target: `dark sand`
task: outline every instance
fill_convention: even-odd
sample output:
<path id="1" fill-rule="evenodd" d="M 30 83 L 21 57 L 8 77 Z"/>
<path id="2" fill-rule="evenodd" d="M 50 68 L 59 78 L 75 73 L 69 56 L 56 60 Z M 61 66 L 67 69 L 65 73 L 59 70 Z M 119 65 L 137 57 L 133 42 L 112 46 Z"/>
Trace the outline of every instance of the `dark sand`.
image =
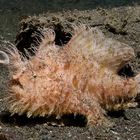
<path id="1" fill-rule="evenodd" d="M 133 2 L 129 0 L 126 2 L 119 0 L 119 2 L 114 4 L 108 1 L 104 4 L 108 4 L 107 6 L 97 1 L 87 0 L 85 3 L 79 0 L 68 0 L 67 3 L 61 0 L 49 2 L 45 5 L 46 4 L 41 5 L 41 2 L 46 2 L 42 0 L 39 2 L 35 0 L 32 2 L 17 0 L 10 1 L 0 0 L 0 39 L 5 39 L 14 42 L 16 37 L 17 31 L 19 31 L 18 24 L 19 19 L 23 18 L 28 15 L 39 14 L 47 11 L 47 9 L 56 11 L 52 14 L 48 13 L 44 15 L 46 18 L 46 23 L 55 16 L 59 17 L 61 24 L 69 30 L 68 26 L 68 22 L 73 23 L 81 22 L 89 25 L 93 27 L 98 27 L 104 32 L 106 36 L 119 40 L 128 44 L 133 47 L 136 53 L 136 59 L 132 62 L 130 64 L 132 67 L 135 75 L 139 71 L 140 73 L 140 10 L 139 1 L 134 0 Z M 113 113 L 109 114 L 109 119 L 115 124 L 110 128 L 98 127 L 85 127 L 85 123 L 83 118 L 78 116 L 75 118 L 71 117 L 65 117 L 63 122 L 67 125 L 63 127 L 56 126 L 52 126 L 52 118 L 34 118 L 29 119 L 24 116 L 15 116 L 11 117 L 6 108 L 6 102 L 2 99 L 7 93 L 6 81 L 8 78 L 8 71 L 5 66 L 0 65 L 0 70 L 0 133 L 0 140 L 57 140 L 95 140 L 93 139 L 101 140 L 140 140 L 140 107 L 125 110 L 125 112 L 121 112 Z M 80 11 L 76 10 L 72 12 L 61 12 L 57 13 L 55 12 L 61 8 L 72 9 L 78 8 Z M 125 68 L 122 73 L 132 76 Z M 91 10 L 96 6 L 101 7 L 95 10 Z M 55 18 L 54 20 L 55 24 L 57 22 Z M 133 3 L 137 1 L 137 5 Z"/>

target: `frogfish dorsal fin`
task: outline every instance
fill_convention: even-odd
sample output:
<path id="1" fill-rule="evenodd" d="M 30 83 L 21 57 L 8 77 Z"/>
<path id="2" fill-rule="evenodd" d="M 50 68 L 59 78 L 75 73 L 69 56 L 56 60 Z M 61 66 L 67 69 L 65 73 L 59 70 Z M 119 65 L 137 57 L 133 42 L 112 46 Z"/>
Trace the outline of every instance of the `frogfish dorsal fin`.
<path id="1" fill-rule="evenodd" d="M 96 28 L 87 28 L 83 25 L 79 27 L 76 27 L 74 36 L 72 38 L 68 44 L 68 46 L 72 48 L 75 51 L 79 52 L 80 56 L 82 54 L 85 58 L 90 59 L 92 58 L 93 61 L 96 61 L 101 65 L 109 68 L 113 70 L 111 71 L 117 72 L 129 61 L 135 56 L 133 48 L 132 48 L 127 45 L 116 40 L 114 40 L 110 38 L 105 38 L 104 34 L 98 29 Z"/>

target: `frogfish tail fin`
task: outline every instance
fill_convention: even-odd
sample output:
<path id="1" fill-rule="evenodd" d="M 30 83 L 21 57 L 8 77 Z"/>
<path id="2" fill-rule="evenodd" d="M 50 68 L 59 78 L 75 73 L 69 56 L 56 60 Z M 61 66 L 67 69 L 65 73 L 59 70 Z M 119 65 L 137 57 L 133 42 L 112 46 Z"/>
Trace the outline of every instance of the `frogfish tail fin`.
<path id="1" fill-rule="evenodd" d="M 135 78 L 135 80 L 137 84 L 137 95 L 136 100 L 140 106 L 140 72 Z"/>
<path id="2" fill-rule="evenodd" d="M 107 67 L 116 73 L 123 67 L 131 60 L 135 57 L 134 50 L 133 48 L 126 44 L 110 38 L 106 38 L 100 29 L 96 28 L 89 28 L 84 25 L 81 25 L 74 28 L 74 34 L 71 40 L 69 41 L 68 46 L 70 46 L 69 48 L 74 50 L 74 52 L 78 52 L 78 53 L 83 55 L 85 58 L 89 58 L 93 60 L 93 61 L 97 61 L 102 67 Z"/>

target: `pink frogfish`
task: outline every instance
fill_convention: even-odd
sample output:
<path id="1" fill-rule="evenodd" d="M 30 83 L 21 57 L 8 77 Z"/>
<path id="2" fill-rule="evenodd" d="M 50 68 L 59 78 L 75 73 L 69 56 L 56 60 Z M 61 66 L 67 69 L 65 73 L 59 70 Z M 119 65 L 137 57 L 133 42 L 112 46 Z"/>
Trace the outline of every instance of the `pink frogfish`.
<path id="1" fill-rule="evenodd" d="M 60 47 L 60 46 L 55 45 L 55 34 L 53 30 L 47 29 L 42 29 L 42 40 L 38 48 L 32 47 L 32 51 L 34 51 L 36 55 L 31 57 L 27 50 L 26 52 L 30 58 L 28 59 L 21 55 L 15 47 L 7 47 L 6 51 L 0 51 L 0 53 L 4 58 L 0 62 L 1 63 L 8 65 L 11 77 L 9 81 L 8 108 L 11 114 L 18 114 L 20 115 L 25 114 L 29 117 L 55 115 L 60 117 L 65 114 L 83 114 L 87 119 L 87 125 L 102 125 L 108 122 L 106 111 L 119 110 L 136 106 L 135 97 L 139 94 L 140 88 L 139 84 L 140 82 L 140 77 L 139 73 L 136 77 L 128 78 L 122 77 L 117 74 L 119 70 L 131 60 L 135 56 L 134 51 L 132 48 L 125 44 L 110 38 L 106 38 L 100 30 L 96 28 L 89 28 L 82 25 L 78 27 L 74 27 L 74 34 L 70 41 L 65 45 Z"/>

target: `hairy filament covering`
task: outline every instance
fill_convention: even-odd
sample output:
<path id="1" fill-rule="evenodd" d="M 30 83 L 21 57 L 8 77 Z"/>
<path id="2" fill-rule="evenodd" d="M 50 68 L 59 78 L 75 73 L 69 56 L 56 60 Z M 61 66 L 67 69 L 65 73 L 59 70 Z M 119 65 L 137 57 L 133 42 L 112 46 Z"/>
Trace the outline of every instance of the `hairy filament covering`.
<path id="1" fill-rule="evenodd" d="M 39 116 L 54 115 L 59 116 L 70 113 L 86 115 L 89 124 L 102 124 L 108 122 L 105 117 L 105 110 L 115 110 L 126 109 L 124 108 L 135 106 L 134 99 L 137 94 L 139 82 L 134 79 L 126 79 L 117 75 L 118 70 L 130 60 L 134 55 L 133 49 L 126 45 L 117 41 L 111 39 L 105 38 L 101 31 L 96 28 L 90 28 L 83 25 L 79 26 L 74 28 L 74 33 L 72 38 L 67 44 L 62 47 L 55 45 L 55 34 L 53 30 L 45 28 L 40 29 L 41 36 L 40 34 L 41 41 L 39 46 L 36 50 L 34 47 L 30 49 L 37 55 L 32 56 L 28 50 L 25 50 L 28 60 L 18 52 L 16 48 L 12 45 L 7 50 L 10 60 L 10 71 L 13 73 L 10 82 L 11 93 L 8 99 L 9 105 L 9 109 L 12 114 L 18 113 L 20 115 L 25 114 L 29 117 L 34 116 Z"/>
<path id="2" fill-rule="evenodd" d="M 16 75 L 18 73 L 22 72 L 22 71 L 24 68 L 24 63 L 26 63 L 22 61 L 22 57 L 24 60 L 24 58 L 13 44 L 10 43 L 9 45 L 5 50 L 6 53 L 8 54 L 10 62 L 8 66 L 9 66 L 9 70 L 12 76 L 14 77 L 14 75 Z"/>

